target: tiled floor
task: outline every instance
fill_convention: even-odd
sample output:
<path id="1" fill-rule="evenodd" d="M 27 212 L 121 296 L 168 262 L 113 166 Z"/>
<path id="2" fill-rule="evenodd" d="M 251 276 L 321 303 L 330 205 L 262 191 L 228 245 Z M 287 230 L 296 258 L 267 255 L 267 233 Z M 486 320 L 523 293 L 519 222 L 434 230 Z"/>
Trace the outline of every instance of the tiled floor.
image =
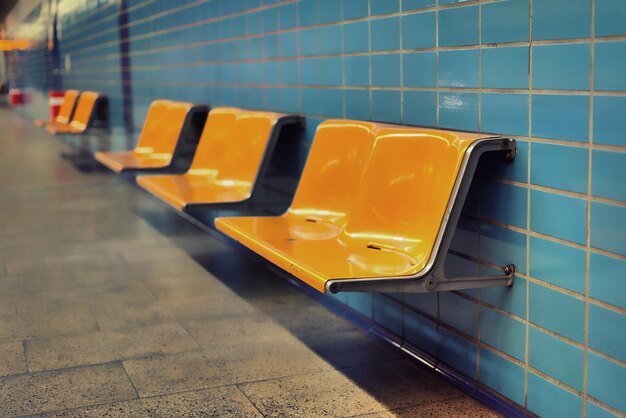
<path id="1" fill-rule="evenodd" d="M 4 109 L 0 109 L 0 332 L 0 416 L 47 414 L 55 416 L 377 416 L 497 416 L 433 374 L 329 311 L 279 277 L 176 216 L 136 188 L 107 172 L 80 172 L 60 156 L 70 148 Z"/>

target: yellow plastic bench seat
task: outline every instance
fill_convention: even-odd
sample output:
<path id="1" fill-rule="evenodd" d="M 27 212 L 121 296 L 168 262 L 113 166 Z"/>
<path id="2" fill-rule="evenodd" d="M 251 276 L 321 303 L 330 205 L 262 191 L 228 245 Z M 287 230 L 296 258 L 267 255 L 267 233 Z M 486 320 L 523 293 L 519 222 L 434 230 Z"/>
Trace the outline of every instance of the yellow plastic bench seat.
<path id="1" fill-rule="evenodd" d="M 116 152 L 96 152 L 95 159 L 117 173 L 128 170 L 162 170 L 170 167 L 182 150 L 185 134 L 195 114 L 206 114 L 206 107 L 187 103 L 164 100 L 157 100 L 152 102 L 145 120 L 137 145 L 133 150 Z"/>
<path id="2" fill-rule="evenodd" d="M 503 275 L 492 278 L 446 279 L 443 274 L 443 262 L 479 157 L 486 151 L 506 151 L 511 157 L 515 149 L 514 141 L 503 138 L 486 138 L 482 135 L 345 120 L 331 120 L 321 124 L 318 129 L 292 205 L 284 215 L 271 217 L 234 217 L 218 218 L 215 223 L 218 229 L 321 292 L 358 291 L 400 291 L 417 292 L 503 285 L 511 283 L 513 272 L 509 265 Z"/>
<path id="3" fill-rule="evenodd" d="M 67 90 L 64 94 L 62 103 L 58 114 L 55 119 L 51 121 L 38 120 L 34 121 L 37 126 L 45 127 L 51 125 L 51 126 L 62 125 L 67 125 L 72 118 L 80 92 L 76 90 Z"/>
<path id="4" fill-rule="evenodd" d="M 301 123 L 301 117 L 270 112 L 251 111 L 235 108 L 215 108 L 210 111 L 190 169 L 184 174 L 141 176 L 136 180 L 139 185 L 177 210 L 183 210 L 192 206 L 222 204 L 233 204 L 245 202 L 252 196 L 257 178 L 262 177 L 281 130 L 286 124 Z"/>
<path id="5" fill-rule="evenodd" d="M 53 125 L 46 125 L 46 130 L 53 134 L 80 134 L 85 132 L 90 127 L 94 117 L 95 111 L 99 102 L 103 97 L 97 92 L 86 91 L 79 95 L 75 110 L 70 123 L 57 123 Z"/>

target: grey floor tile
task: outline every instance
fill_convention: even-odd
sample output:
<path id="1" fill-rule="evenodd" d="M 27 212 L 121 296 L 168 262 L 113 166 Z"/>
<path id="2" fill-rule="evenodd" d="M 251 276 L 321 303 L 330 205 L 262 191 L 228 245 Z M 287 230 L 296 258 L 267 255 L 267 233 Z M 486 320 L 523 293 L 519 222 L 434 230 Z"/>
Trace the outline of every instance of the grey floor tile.
<path id="1" fill-rule="evenodd" d="M 7 315 L 11 315 L 16 313 L 16 309 L 14 299 L 11 295 L 7 294 L 0 294 L 0 316 Z"/>
<path id="2" fill-rule="evenodd" d="M 29 374 L 0 378 L 0 415 L 5 417 L 55 411 L 115 401 L 128 400 L 136 397 L 136 393 L 122 367 L 117 364 L 70 369 L 59 371 L 34 374 Z"/>
<path id="3" fill-rule="evenodd" d="M 60 256 L 41 257 L 33 256 L 33 258 L 10 260 L 7 263 L 7 271 L 9 275 L 16 275 L 39 274 L 54 271 L 61 271 L 65 272 L 88 271 L 95 268 L 110 268 L 112 265 L 125 263 L 117 253 L 108 253 L 80 254 L 73 253 Z"/>
<path id="4" fill-rule="evenodd" d="M 327 416 L 331 417 L 350 416 L 387 410 L 387 406 L 352 382 L 349 378 L 337 371 L 329 371 L 321 373 L 295 376 L 239 385 L 242 390 L 265 417 Z"/>
<path id="5" fill-rule="evenodd" d="M 0 341 L 5 340 L 21 340 L 78 334 L 96 331 L 98 328 L 97 324 L 90 311 L 82 306 L 76 306 L 62 309 L 42 315 L 38 313 L 26 313 L 0 317 Z"/>
<path id="6" fill-rule="evenodd" d="M 361 415 L 358 418 L 411 418 L 415 417 L 432 418 L 448 417 L 463 418 L 498 418 L 503 416 L 468 397 L 463 397 L 455 399 L 444 401 L 429 403 L 420 406 L 376 413 Z"/>
<path id="7" fill-rule="evenodd" d="M 77 409 L 64 412 L 46 415 L 52 417 L 145 417 L 149 418 L 158 417 L 218 417 L 222 418 L 251 417 L 263 417 L 258 411 L 236 386 L 207 389 L 121 402 L 98 406 Z"/>
<path id="8" fill-rule="evenodd" d="M 174 323 L 110 331 L 104 331 L 67 337 L 40 339 L 26 342 L 26 354 L 29 366 L 32 371 L 50 370 L 83 365 L 90 365 L 109 362 L 154 354 L 182 352 L 197 350 L 199 346 L 180 325 Z"/>
<path id="9" fill-rule="evenodd" d="M 23 373 L 27 371 L 23 345 L 21 341 L 14 341 L 10 342 L 0 342 L 0 376 L 5 376 Z"/>

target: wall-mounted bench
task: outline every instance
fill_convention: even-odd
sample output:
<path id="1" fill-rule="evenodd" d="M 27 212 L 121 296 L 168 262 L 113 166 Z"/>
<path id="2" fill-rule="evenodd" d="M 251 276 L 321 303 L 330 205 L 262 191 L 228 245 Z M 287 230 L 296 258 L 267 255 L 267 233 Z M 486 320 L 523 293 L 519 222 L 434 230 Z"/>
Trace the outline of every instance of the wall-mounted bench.
<path id="1" fill-rule="evenodd" d="M 47 127 L 51 126 L 54 127 L 59 126 L 68 125 L 72 119 L 80 93 L 79 91 L 75 90 L 67 90 L 64 94 L 62 103 L 58 114 L 55 119 L 50 121 L 40 120 L 35 120 L 35 125 L 42 127 Z"/>
<path id="2" fill-rule="evenodd" d="M 304 118 L 296 115 L 288 115 L 270 112 L 252 111 L 235 108 L 215 108 L 210 111 L 194 157 L 189 170 L 184 174 L 139 176 L 136 183 L 180 212 L 202 207 L 226 209 L 242 208 L 247 205 L 254 205 L 259 195 L 260 185 L 267 171 L 270 159 L 281 133 L 287 126 L 300 125 L 304 124 Z"/>
<path id="3" fill-rule="evenodd" d="M 152 102 L 146 117 L 137 145 L 133 150 L 116 152 L 97 152 L 95 156 L 96 160 L 117 173 L 128 172 L 163 172 L 184 170 L 188 167 L 178 167 L 177 164 L 184 164 L 185 157 L 194 152 L 201 128 L 205 121 L 208 110 L 206 106 L 166 100 L 157 100 Z"/>
<path id="4" fill-rule="evenodd" d="M 61 123 L 49 124 L 44 127 L 52 134 L 84 134 L 93 124 L 98 112 L 106 108 L 107 97 L 96 92 L 86 91 L 80 94 L 74 111 L 70 121 L 66 123 Z"/>
<path id="5" fill-rule="evenodd" d="M 424 292 L 512 285 L 515 267 L 504 265 L 502 275 L 488 277 L 445 278 L 443 267 L 446 255 L 480 156 L 486 152 L 501 152 L 504 158 L 514 158 L 515 142 L 509 139 L 464 133 L 343 120 L 329 120 L 319 126 L 293 202 L 289 210 L 280 216 L 225 217 L 216 219 L 216 228 L 321 292 L 363 291 L 382 292 Z"/>

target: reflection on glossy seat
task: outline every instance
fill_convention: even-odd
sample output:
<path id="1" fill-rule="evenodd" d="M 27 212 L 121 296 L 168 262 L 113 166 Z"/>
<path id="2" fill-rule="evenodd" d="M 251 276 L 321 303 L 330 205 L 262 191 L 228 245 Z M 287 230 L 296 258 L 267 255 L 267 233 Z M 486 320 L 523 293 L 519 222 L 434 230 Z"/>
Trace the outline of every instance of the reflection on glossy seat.
<path id="1" fill-rule="evenodd" d="M 97 92 L 86 91 L 79 95 L 75 110 L 70 123 L 59 123 L 52 125 L 47 125 L 46 128 L 50 133 L 57 134 L 80 134 L 85 132 L 92 124 L 97 106 L 99 102 L 103 97 Z"/>
<path id="2" fill-rule="evenodd" d="M 127 170 L 158 170 L 170 167 L 183 145 L 181 139 L 194 113 L 206 113 L 206 107 L 185 103 L 166 100 L 157 100 L 152 102 L 148 112 L 136 147 L 132 151 L 110 152 L 96 152 L 95 159 L 117 173 Z"/>
<path id="3" fill-rule="evenodd" d="M 44 127 L 48 126 L 67 125 L 72 118 L 80 92 L 76 90 L 67 90 L 64 94 L 62 103 L 58 114 L 55 119 L 51 121 L 37 120 L 35 122 L 36 125 Z"/>
<path id="4" fill-rule="evenodd" d="M 319 291 L 408 291 L 415 292 L 467 287 L 467 282 L 459 283 L 444 277 L 442 264 L 479 156 L 486 151 L 514 151 L 514 141 L 501 138 L 485 138 L 479 135 L 342 120 L 326 121 L 319 127 L 292 206 L 284 215 L 275 217 L 239 217 L 217 218 L 217 228 Z M 471 288 L 508 284 L 512 277 L 512 272 L 494 280 L 473 279 L 481 284 L 471 283 Z M 408 281 L 419 286 L 406 287 Z"/>
<path id="5" fill-rule="evenodd" d="M 196 205 L 239 203 L 246 201 L 252 195 L 256 179 L 260 176 L 274 147 L 280 131 L 285 124 L 298 123 L 302 120 L 298 117 L 269 112 L 249 111 L 236 108 L 214 108 L 210 112 L 190 168 L 185 174 L 171 175 L 141 176 L 137 180 L 138 184 L 176 209 L 181 210 Z"/>

